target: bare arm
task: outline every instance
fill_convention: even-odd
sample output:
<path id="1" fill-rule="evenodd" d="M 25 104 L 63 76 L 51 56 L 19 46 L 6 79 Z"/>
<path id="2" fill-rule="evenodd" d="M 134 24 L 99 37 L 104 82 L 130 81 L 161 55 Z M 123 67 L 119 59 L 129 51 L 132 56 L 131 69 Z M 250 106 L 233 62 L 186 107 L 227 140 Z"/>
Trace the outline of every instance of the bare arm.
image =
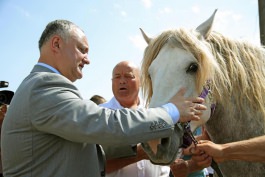
<path id="1" fill-rule="evenodd" d="M 120 169 L 126 166 L 137 162 L 144 159 L 148 159 L 148 157 L 144 151 L 141 147 L 140 143 L 138 146 L 137 144 L 137 155 L 133 157 L 123 158 L 119 158 L 111 159 L 107 160 L 106 165 L 106 174 L 111 173 Z"/>
<path id="2" fill-rule="evenodd" d="M 264 152 L 265 146 L 265 135 L 258 137 L 247 140 L 246 140 L 235 142 L 224 144 L 216 144 L 210 141 L 204 140 L 199 141 L 199 143 L 197 147 L 198 149 L 205 152 L 209 155 L 213 157 L 218 163 L 225 161 L 232 160 L 238 160 L 254 162 L 265 162 L 265 150 Z"/>

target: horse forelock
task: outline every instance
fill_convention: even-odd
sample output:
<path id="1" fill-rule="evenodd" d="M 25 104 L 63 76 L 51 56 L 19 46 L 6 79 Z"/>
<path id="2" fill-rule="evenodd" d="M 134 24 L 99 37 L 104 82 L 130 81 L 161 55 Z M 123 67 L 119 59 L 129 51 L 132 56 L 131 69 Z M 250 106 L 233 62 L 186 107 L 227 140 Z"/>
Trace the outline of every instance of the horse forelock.
<path id="1" fill-rule="evenodd" d="M 221 34 L 216 32 L 212 32 L 209 36 L 207 40 L 211 46 L 213 55 L 218 63 L 220 69 L 215 71 L 215 76 L 213 85 L 213 89 L 214 97 L 220 102 L 228 108 L 231 107 L 229 104 L 235 104 L 239 108 L 244 109 L 243 103 L 247 102 L 250 109 L 254 111 L 260 110 L 265 116 L 265 99 L 264 95 L 265 91 L 265 49 L 261 46 L 252 44 L 246 41 L 241 41 L 229 38 Z M 233 103 L 230 101 L 232 95 L 233 97 Z"/>
<path id="2" fill-rule="evenodd" d="M 207 43 L 200 34 L 195 31 L 191 30 L 187 30 L 180 28 L 178 31 L 178 36 L 177 34 L 178 39 L 187 51 L 188 51 L 197 59 L 199 66 L 199 70 L 197 71 L 196 80 L 196 87 L 197 91 L 201 91 L 202 88 L 206 81 L 211 80 L 214 78 L 214 74 L 216 69 L 218 69 L 218 66 L 212 54 L 208 44 Z"/>
<path id="3" fill-rule="evenodd" d="M 194 31 L 190 31 L 183 29 L 177 30 L 169 30 L 164 32 L 155 38 L 151 40 L 149 44 L 146 48 L 144 53 L 144 57 L 142 61 L 141 72 L 142 72 L 141 77 L 141 82 L 142 90 L 143 94 L 146 99 L 146 105 L 148 105 L 153 94 L 152 83 L 148 70 L 151 64 L 154 60 L 163 46 L 168 42 L 177 47 L 180 47 L 192 53 L 197 60 L 199 65 L 199 69 L 196 75 L 196 91 L 199 93 L 202 89 L 203 86 L 207 80 L 212 78 L 214 74 L 214 69 L 217 65 L 208 47 L 206 42 L 202 40 L 200 35 Z"/>
<path id="4" fill-rule="evenodd" d="M 170 33 L 169 34 L 169 31 L 163 33 L 157 37 L 151 40 L 149 44 L 146 48 L 144 52 L 144 57 L 142 61 L 141 70 L 141 87 L 143 95 L 146 99 L 146 105 L 147 107 L 149 103 L 153 93 L 152 84 L 151 78 L 148 71 L 149 67 L 158 54 L 160 50 L 166 42 Z"/>

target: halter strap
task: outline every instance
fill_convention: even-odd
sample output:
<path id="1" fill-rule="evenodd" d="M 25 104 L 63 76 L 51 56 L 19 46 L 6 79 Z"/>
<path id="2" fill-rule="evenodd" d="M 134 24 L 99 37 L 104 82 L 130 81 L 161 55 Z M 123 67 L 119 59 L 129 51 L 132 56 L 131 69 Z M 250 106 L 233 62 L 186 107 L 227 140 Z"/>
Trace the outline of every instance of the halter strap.
<path id="1" fill-rule="evenodd" d="M 200 95 L 198 96 L 200 97 L 204 99 L 205 99 L 210 92 L 211 92 L 210 87 L 209 83 L 210 85 L 210 80 L 207 80 L 207 85 L 203 87 L 203 89 Z M 213 102 L 211 105 L 211 113 L 210 118 L 212 116 L 215 110 L 216 106 L 215 102 L 214 104 Z"/>

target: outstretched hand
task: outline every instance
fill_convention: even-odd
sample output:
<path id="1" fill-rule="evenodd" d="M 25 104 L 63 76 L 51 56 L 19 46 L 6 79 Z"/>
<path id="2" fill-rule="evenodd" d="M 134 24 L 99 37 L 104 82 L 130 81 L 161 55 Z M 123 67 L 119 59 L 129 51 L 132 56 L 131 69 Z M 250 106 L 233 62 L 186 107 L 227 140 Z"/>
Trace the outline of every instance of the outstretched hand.
<path id="1" fill-rule="evenodd" d="M 206 106 L 202 104 L 204 101 L 204 99 L 199 97 L 193 97 L 185 98 L 184 95 L 186 91 L 184 88 L 181 88 L 170 100 L 170 102 L 174 104 L 178 109 L 179 110 L 180 116 L 179 122 L 187 122 L 192 120 L 196 121 L 200 120 L 200 116 L 202 115 L 202 111 L 204 111 L 208 108 Z"/>
<path id="2" fill-rule="evenodd" d="M 216 144 L 208 140 L 200 140 L 197 145 L 196 148 L 192 148 L 191 151 L 192 153 L 197 152 L 199 151 L 204 152 L 210 156 L 212 156 L 214 160 L 218 163 L 220 163 L 224 161 L 223 152 L 223 146 L 218 144 Z"/>

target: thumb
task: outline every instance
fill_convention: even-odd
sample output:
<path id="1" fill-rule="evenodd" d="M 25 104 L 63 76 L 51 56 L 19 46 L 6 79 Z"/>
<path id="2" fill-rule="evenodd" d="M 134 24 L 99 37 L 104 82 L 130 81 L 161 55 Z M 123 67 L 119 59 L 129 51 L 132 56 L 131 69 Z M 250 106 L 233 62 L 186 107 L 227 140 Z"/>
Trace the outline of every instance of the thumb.
<path id="1" fill-rule="evenodd" d="M 203 144 L 209 142 L 208 140 L 200 140 L 199 139 L 198 144 Z"/>
<path id="2" fill-rule="evenodd" d="M 185 92 L 186 92 L 186 88 L 182 87 L 182 89 L 181 87 L 177 93 L 178 96 L 184 96 Z"/>
<path id="3" fill-rule="evenodd" d="M 195 148 L 193 147 L 191 147 L 189 151 L 190 151 L 191 154 L 194 154 L 195 152 Z"/>
<path id="4" fill-rule="evenodd" d="M 194 147 L 191 147 L 189 150 L 190 154 L 194 155 L 198 155 L 202 153 L 202 151 L 201 150 L 196 147 L 198 146 Z"/>

